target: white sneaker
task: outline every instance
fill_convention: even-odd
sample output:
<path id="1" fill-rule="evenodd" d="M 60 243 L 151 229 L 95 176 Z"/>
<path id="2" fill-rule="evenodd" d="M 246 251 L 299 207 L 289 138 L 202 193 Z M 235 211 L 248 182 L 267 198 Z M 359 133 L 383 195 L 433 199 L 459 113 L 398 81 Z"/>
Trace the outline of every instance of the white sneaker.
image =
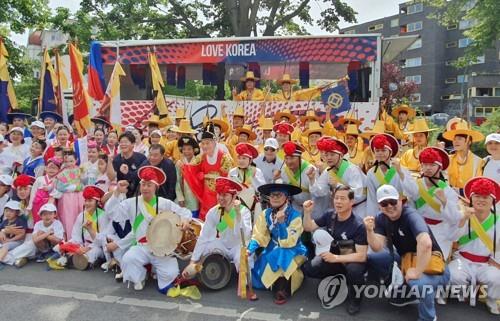
<path id="1" fill-rule="evenodd" d="M 122 272 L 115 274 L 115 280 L 119 280 L 123 279 L 123 272 Z"/>
<path id="2" fill-rule="evenodd" d="M 101 269 L 105 271 L 107 271 L 109 268 L 109 262 L 105 262 L 101 265 Z"/>
<path id="3" fill-rule="evenodd" d="M 497 301 L 496 299 L 492 299 L 488 298 L 486 304 L 490 312 L 491 313 L 495 315 L 500 315 L 500 311 L 498 306 Z"/>
<path id="4" fill-rule="evenodd" d="M 144 281 L 136 283 L 134 285 L 134 290 L 139 291 L 143 290 L 144 286 Z"/>
<path id="5" fill-rule="evenodd" d="M 440 296 L 436 297 L 436 303 L 439 305 L 446 305 L 447 303 L 446 299 Z"/>

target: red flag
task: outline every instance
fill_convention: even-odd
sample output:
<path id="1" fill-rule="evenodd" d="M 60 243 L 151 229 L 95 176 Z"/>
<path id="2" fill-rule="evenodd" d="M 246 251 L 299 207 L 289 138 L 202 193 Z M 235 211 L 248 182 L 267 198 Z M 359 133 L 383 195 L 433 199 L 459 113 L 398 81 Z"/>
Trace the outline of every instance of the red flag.
<path id="1" fill-rule="evenodd" d="M 74 121 L 76 125 L 79 136 L 82 137 L 86 135 L 91 126 L 89 111 L 91 106 L 88 94 L 84 86 L 83 75 L 82 73 L 83 69 L 83 62 L 81 54 L 74 44 L 70 44 L 69 50 L 71 75 L 73 92 L 73 108 Z"/>

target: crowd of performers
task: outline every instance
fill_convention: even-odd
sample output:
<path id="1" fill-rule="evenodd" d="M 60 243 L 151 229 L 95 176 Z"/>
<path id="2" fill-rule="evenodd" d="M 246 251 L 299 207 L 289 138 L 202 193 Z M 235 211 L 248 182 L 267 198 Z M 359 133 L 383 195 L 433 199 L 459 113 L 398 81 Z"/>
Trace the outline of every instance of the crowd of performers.
<path id="1" fill-rule="evenodd" d="M 28 126 L 29 114 L 9 113 L 10 124 L 0 126 L 0 262 L 21 267 L 29 261 L 46 262 L 54 269 L 68 267 L 114 269 L 116 278 L 142 290 L 149 276 L 154 276 L 159 292 L 168 294 L 203 271 L 204 260 L 215 252 L 235 266 L 240 295 L 256 300 L 254 289 L 271 289 L 276 304 L 286 303 L 308 278 L 322 278 L 340 273 L 346 276 L 348 288 L 347 311 L 353 315 L 361 309 L 361 298 L 355 296 L 354 286 L 375 280 L 390 282 L 400 266 L 405 284 L 416 287 L 447 285 L 485 285 L 487 289 L 486 305 L 491 313 L 499 314 L 500 284 L 499 221 L 496 206 L 500 199 L 500 134 L 492 133 L 485 137 L 463 119 L 452 118 L 434 146 L 429 145 L 429 134 L 435 130 L 408 105 L 395 106 L 389 115 L 382 106 L 378 119 L 370 130 L 359 132 L 360 121 L 350 112 L 341 121 L 342 129 L 335 128 L 329 118 L 324 121 L 312 110 L 299 118 L 286 109 L 267 117 L 264 104 L 258 127 L 248 125 L 241 105 L 230 115 L 206 120 L 202 131 L 193 130 L 180 108 L 173 119 L 153 117 L 144 122 L 145 130 L 133 127 L 115 131 L 104 117 L 93 118 L 94 128 L 86 137 L 76 137 L 72 128 L 62 124 L 62 117 L 54 112 L 44 112 Z M 170 249 L 153 249 L 152 238 L 175 247 L 179 241 L 176 235 L 193 229 L 193 221 L 201 227 L 196 236 L 196 244 L 182 264 Z M 290 101 L 313 98 L 321 93 L 321 88 L 293 91 L 294 80 L 285 74 L 279 83 L 284 88 L 271 99 Z M 417 298 L 419 320 L 433 320 L 436 316 L 435 302 L 445 304 L 446 298 L 431 291 Z M 244 80 L 246 90 L 232 93 L 236 100 L 265 100 L 267 95 L 255 87 L 255 77 L 249 72 Z M 489 156 L 481 159 L 471 151 L 471 143 L 484 142 Z M 405 305 L 410 301 L 391 297 L 392 304 Z M 264 139 L 256 141 L 259 131 Z"/>

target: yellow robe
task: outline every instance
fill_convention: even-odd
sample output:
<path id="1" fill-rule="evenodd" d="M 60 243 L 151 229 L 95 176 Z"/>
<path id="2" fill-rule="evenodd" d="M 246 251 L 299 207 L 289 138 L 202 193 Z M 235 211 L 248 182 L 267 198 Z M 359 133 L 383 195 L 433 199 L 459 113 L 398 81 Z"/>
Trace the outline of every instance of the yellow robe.
<path id="1" fill-rule="evenodd" d="M 363 156 L 361 169 L 366 173 L 370 169 L 374 162 L 375 158 L 370 148 L 370 146 L 368 146 L 364 149 L 363 154 Z"/>
<path id="2" fill-rule="evenodd" d="M 319 96 L 321 95 L 321 89 L 318 87 L 311 87 L 313 88 L 308 88 L 300 90 L 294 91 L 293 90 L 290 96 L 290 97 L 285 96 L 282 90 L 280 90 L 275 94 L 273 95 L 271 100 L 274 101 L 288 101 L 292 102 L 297 101 L 308 101 L 314 99 Z"/>
<path id="3" fill-rule="evenodd" d="M 419 160 L 415 157 L 414 153 L 415 149 L 410 149 L 406 151 L 405 151 L 401 157 L 400 160 L 401 167 L 402 166 L 413 172 L 420 172 L 421 169 Z"/>
<path id="4" fill-rule="evenodd" d="M 359 148 L 356 148 L 356 150 L 351 152 L 349 152 L 349 161 L 354 164 L 360 167 L 361 168 L 363 168 L 363 160 L 365 156 L 364 155 L 364 150 Z"/>
<path id="5" fill-rule="evenodd" d="M 255 88 L 253 91 L 251 99 L 248 99 L 249 94 L 247 90 L 244 90 L 235 96 L 236 99 L 234 100 L 239 101 L 245 101 L 249 100 L 254 101 L 261 101 L 265 100 L 265 95 L 263 91 L 259 89 Z"/>
<path id="6" fill-rule="evenodd" d="M 317 150 L 315 154 L 311 152 L 309 146 L 307 150 L 307 151 L 302 154 L 302 158 L 311 164 L 318 167 L 317 165 L 322 163 L 321 162 L 320 152 Z"/>
<path id="7" fill-rule="evenodd" d="M 164 144 L 165 150 L 165 156 L 170 158 L 175 162 L 181 159 L 181 155 L 180 151 L 178 147 L 178 140 L 172 140 L 174 141 L 169 141 Z"/>
<path id="8" fill-rule="evenodd" d="M 459 188 L 463 188 L 468 180 L 474 177 L 480 167 L 481 159 L 476 155 L 469 151 L 467 156 L 467 160 L 464 165 L 459 164 L 458 155 L 454 154 L 450 155 L 450 164 L 448 168 L 449 182 L 451 187 Z"/>

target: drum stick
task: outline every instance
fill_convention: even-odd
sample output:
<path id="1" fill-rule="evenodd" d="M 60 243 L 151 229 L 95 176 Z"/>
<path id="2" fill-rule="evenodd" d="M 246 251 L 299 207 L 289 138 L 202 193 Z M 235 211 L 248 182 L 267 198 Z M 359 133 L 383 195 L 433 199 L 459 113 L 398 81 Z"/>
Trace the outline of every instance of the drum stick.
<path id="1" fill-rule="evenodd" d="M 247 269 L 247 288 L 248 286 L 247 298 L 252 301 L 254 301 L 258 299 L 258 298 L 254 291 L 252 283 L 251 267 L 249 265 L 248 255 L 245 255 L 244 258 Z M 243 221 L 241 216 L 240 207 L 238 204 L 235 208 L 235 210 L 237 214 L 237 218 L 240 222 L 240 229 L 241 247 L 241 251 L 247 251 L 247 247 L 244 232 Z"/>

